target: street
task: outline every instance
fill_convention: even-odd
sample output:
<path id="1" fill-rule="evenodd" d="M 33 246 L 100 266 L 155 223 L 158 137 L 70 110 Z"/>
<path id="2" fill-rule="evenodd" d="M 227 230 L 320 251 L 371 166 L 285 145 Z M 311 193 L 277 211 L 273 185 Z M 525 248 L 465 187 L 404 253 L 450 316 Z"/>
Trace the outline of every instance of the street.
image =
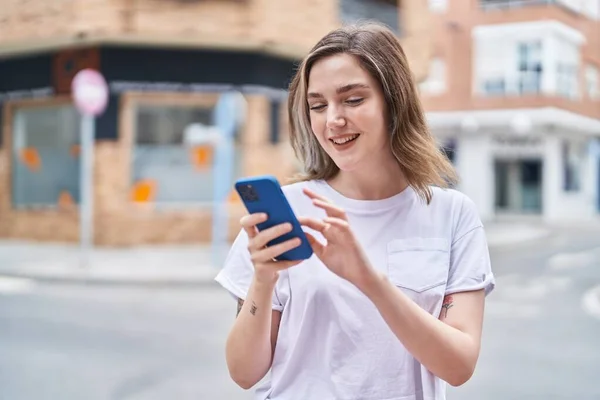
<path id="1" fill-rule="evenodd" d="M 236 305 L 232 298 L 217 286 L 177 288 L 77 285 L 41 283 L 15 278 L 0 278 L 0 400 L 47 399 L 76 400 L 115 399 L 214 399 L 237 400 L 252 399 L 251 393 L 239 389 L 230 381 L 224 361 L 224 340 L 235 315 Z M 591 290 L 600 284 L 600 240 L 597 235 L 583 232 L 564 232 L 542 242 L 492 252 L 493 267 L 497 278 L 497 288 L 487 300 L 481 357 L 474 377 L 462 387 L 448 389 L 449 400 L 566 399 L 600 399 L 600 387 L 597 376 L 600 372 L 600 316 L 590 296 L 596 295 Z"/>

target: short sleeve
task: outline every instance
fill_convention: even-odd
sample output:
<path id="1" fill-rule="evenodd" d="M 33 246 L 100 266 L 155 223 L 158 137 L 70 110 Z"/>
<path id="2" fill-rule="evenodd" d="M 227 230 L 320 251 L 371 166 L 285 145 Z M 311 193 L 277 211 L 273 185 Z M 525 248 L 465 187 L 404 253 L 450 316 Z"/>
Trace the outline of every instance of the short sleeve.
<path id="1" fill-rule="evenodd" d="M 486 235 L 475 205 L 470 199 L 465 196 L 457 220 L 451 247 L 450 268 L 446 294 L 484 289 L 486 296 L 495 289 L 495 280 L 492 270 Z"/>
<path id="2" fill-rule="evenodd" d="M 248 237 L 244 230 L 241 230 L 234 241 L 227 256 L 223 267 L 216 277 L 215 280 L 235 297 L 245 300 L 254 275 L 254 267 L 251 261 L 249 252 L 247 248 L 248 242 Z M 274 291 L 272 302 L 272 310 L 283 311 L 283 306 L 278 299 L 277 288 Z"/>

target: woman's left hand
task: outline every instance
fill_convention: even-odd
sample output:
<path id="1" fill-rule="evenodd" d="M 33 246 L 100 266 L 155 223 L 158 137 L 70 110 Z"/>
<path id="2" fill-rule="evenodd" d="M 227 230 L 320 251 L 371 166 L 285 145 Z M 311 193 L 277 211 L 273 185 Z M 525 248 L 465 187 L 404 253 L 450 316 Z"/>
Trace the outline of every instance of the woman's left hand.
<path id="1" fill-rule="evenodd" d="M 345 211 L 324 197 L 313 192 L 308 189 L 304 189 L 304 193 L 311 199 L 314 205 L 324 210 L 328 216 L 323 220 L 307 217 L 299 217 L 299 222 L 303 225 L 321 233 L 326 240 L 326 244 L 319 242 L 314 236 L 307 232 L 305 233 L 316 255 L 332 272 L 358 286 L 371 269 L 370 264 L 362 248 L 356 239 L 350 227 Z"/>

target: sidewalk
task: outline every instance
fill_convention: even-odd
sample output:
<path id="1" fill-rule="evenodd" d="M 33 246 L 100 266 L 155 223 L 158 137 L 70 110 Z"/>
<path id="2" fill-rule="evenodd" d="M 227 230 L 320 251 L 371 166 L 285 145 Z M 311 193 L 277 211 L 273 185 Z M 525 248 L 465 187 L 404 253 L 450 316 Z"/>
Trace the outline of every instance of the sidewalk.
<path id="1" fill-rule="evenodd" d="M 74 244 L 55 244 L 15 241 L 1 241 L 0 246 L 0 276 L 17 277 L 59 283 L 105 284 L 176 286 L 193 286 L 213 283 L 214 278 L 219 270 L 211 265 L 211 250 L 209 246 L 150 246 L 127 248 L 95 248 L 90 252 L 88 265 L 82 265 L 79 247 Z"/>
<path id="2" fill-rule="evenodd" d="M 214 278 L 218 272 L 219 267 L 211 265 L 211 248 L 205 245 L 191 246 L 152 246 L 116 249 L 112 248 L 96 248 L 91 252 L 88 266 L 81 266 L 79 249 L 77 245 L 40 243 L 16 241 L 0 241 L 0 276 L 23 278 L 56 283 L 167 286 L 191 286 L 214 285 Z M 489 245 L 492 249 L 544 239 L 551 232 L 541 227 L 512 224 L 486 224 Z"/>
<path id="3" fill-rule="evenodd" d="M 518 224 L 510 222 L 503 223 L 484 224 L 488 242 L 489 248 L 500 249 L 510 246 L 519 245 L 548 238 L 552 234 L 552 230 L 548 227 L 534 224 Z"/>

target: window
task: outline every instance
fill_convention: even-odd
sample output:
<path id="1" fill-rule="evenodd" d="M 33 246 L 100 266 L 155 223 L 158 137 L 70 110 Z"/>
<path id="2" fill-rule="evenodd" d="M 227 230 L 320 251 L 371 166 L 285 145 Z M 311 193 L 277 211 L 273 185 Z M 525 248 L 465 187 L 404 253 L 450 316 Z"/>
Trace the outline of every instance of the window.
<path id="1" fill-rule="evenodd" d="M 483 92 L 487 95 L 491 96 L 504 95 L 506 92 L 505 78 L 493 78 L 495 79 L 490 78 L 483 81 Z"/>
<path id="2" fill-rule="evenodd" d="M 72 105 L 59 105 L 56 106 L 17 108 L 13 115 L 12 139 L 12 203 L 15 208 L 36 207 L 54 207 L 63 201 L 77 203 L 79 198 L 79 114 Z"/>
<path id="3" fill-rule="evenodd" d="M 579 48 L 572 43 L 564 39 L 556 41 L 556 62 L 555 66 L 556 76 L 556 93 L 560 96 L 570 99 L 574 99 L 578 98 L 580 93 L 579 86 L 579 63 L 580 53 Z"/>
<path id="4" fill-rule="evenodd" d="M 514 43 L 493 37 L 494 38 L 476 39 L 474 43 L 474 53 L 475 57 L 474 64 L 474 72 L 476 80 L 476 89 L 478 93 L 484 96 L 503 96 L 508 92 L 507 79 L 510 75 L 509 72 L 515 68 L 506 62 L 511 58 L 509 53 L 514 53 Z"/>
<path id="5" fill-rule="evenodd" d="M 182 144 L 184 140 L 184 131 L 187 126 L 192 123 L 201 123 L 206 125 L 210 125 L 212 120 L 212 109 L 208 108 L 201 108 L 170 106 L 146 106 L 142 105 L 137 108 L 137 143 L 140 145 L 173 145 Z"/>
<path id="6" fill-rule="evenodd" d="M 580 144 L 569 141 L 564 141 L 562 147 L 563 171 L 563 175 L 564 191 L 568 192 L 579 191 L 581 188 L 581 166 L 583 165 L 584 151 L 584 147 Z"/>
<path id="7" fill-rule="evenodd" d="M 536 94 L 541 92 L 541 82 L 543 69 L 542 66 L 542 45 L 540 41 L 525 43 L 520 43 L 518 46 L 518 90 L 520 94 Z"/>
<path id="8" fill-rule="evenodd" d="M 585 72 L 585 76 L 586 92 L 588 97 L 593 100 L 600 100 L 600 76 L 599 69 L 592 65 L 588 65 Z"/>
<path id="9" fill-rule="evenodd" d="M 557 66 L 557 92 L 560 96 L 573 99 L 578 96 L 578 76 L 577 66 L 567 62 L 563 61 L 558 61 Z"/>
<path id="10" fill-rule="evenodd" d="M 426 94 L 435 95 L 445 92 L 446 88 L 446 64 L 444 60 L 438 57 L 430 62 L 428 75 L 425 81 L 421 82 L 420 87 L 421 91 Z"/>
<path id="11" fill-rule="evenodd" d="M 213 105 L 197 104 L 167 105 L 145 104 L 141 101 L 135 108 L 135 144 L 133 152 L 132 185 L 132 199 L 137 202 L 147 202 L 163 205 L 179 206 L 184 205 L 210 205 L 213 200 L 215 149 L 213 142 L 207 142 L 207 138 L 219 136 L 212 122 Z M 242 154 L 238 144 L 239 132 L 235 135 L 230 187 L 240 175 L 242 159 Z"/>
<path id="12" fill-rule="evenodd" d="M 536 95 L 542 93 L 542 81 L 544 70 L 542 53 L 543 49 L 542 40 L 535 38 L 529 41 L 525 41 L 511 38 L 496 37 L 478 41 L 476 45 L 476 57 L 475 66 L 478 91 L 485 96 L 505 96 Z"/>

